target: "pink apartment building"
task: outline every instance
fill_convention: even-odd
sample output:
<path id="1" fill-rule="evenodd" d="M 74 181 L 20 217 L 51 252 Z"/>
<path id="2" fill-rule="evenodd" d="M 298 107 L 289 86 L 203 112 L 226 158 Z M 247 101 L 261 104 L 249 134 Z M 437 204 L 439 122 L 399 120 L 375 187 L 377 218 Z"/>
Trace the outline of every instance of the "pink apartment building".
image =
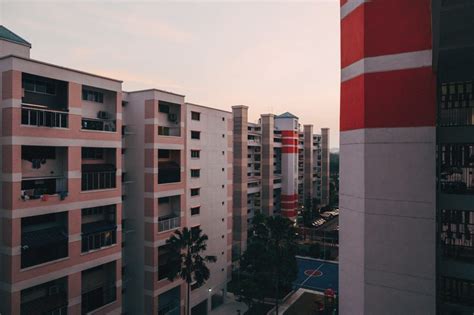
<path id="1" fill-rule="evenodd" d="M 185 103 L 184 96 L 154 89 L 123 93 L 121 81 L 107 78 L 30 59 L 31 44 L 0 25 L 1 135 L 0 158 L 1 170 L 0 299 L 0 314 L 180 314 L 184 312 L 186 288 L 181 280 L 169 281 L 166 277 L 167 248 L 166 239 L 178 228 L 200 226 L 209 237 L 207 253 L 217 256 L 217 262 L 209 265 L 212 277 L 201 287 L 192 286 L 191 303 L 193 313 L 204 314 L 221 303 L 230 274 L 232 239 L 232 113 L 199 105 Z"/>
<path id="2" fill-rule="evenodd" d="M 0 314 L 183 314 L 187 289 L 182 280 L 167 280 L 168 238 L 177 228 L 198 226 L 209 236 L 207 254 L 217 256 L 217 262 L 209 265 L 211 277 L 201 288 L 193 284 L 190 301 L 193 314 L 205 314 L 222 303 L 231 274 L 233 249 L 245 249 L 248 227 L 254 213 L 259 212 L 269 215 L 284 215 L 294 221 L 307 199 L 319 205 L 327 205 L 329 168 L 328 129 L 322 129 L 322 134 L 313 134 L 312 125 L 301 127 L 296 116 L 289 113 L 277 116 L 266 113 L 257 124 L 248 122 L 247 106 L 234 106 L 230 112 L 185 102 L 185 96 L 156 89 L 124 92 L 120 81 L 30 59 L 30 43 L 0 25 L 1 144 L 0 149 L 1 180 L 0 287 Z"/>
<path id="3" fill-rule="evenodd" d="M 5 28 L 0 26 L 1 134 L 1 181 L 0 314 L 84 314 L 90 312 L 98 314 L 118 314 L 122 312 L 121 279 L 122 255 L 120 245 L 122 241 L 121 225 L 122 209 L 121 175 L 122 161 L 121 157 L 122 95 L 120 81 L 30 59 L 30 44 Z"/>

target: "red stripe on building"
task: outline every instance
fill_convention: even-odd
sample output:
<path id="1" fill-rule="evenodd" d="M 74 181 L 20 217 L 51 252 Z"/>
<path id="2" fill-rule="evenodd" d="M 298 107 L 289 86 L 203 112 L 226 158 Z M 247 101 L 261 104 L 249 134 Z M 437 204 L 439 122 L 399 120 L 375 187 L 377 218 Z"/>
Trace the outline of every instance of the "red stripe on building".
<path id="1" fill-rule="evenodd" d="M 292 195 L 281 195 L 281 200 L 282 202 L 287 201 L 294 201 L 298 199 L 298 195 L 296 194 Z"/>
<path id="2" fill-rule="evenodd" d="M 282 216 L 286 217 L 291 218 L 296 216 L 296 210 L 291 211 L 287 211 L 283 210 L 281 212 Z"/>
<path id="3" fill-rule="evenodd" d="M 432 48 L 431 37 L 431 23 L 430 0 L 386 0 L 382 1 L 370 1 L 359 6 L 341 21 L 341 67 L 343 68 L 365 57 L 369 57 L 408 52 L 427 50 Z M 370 20 L 370 23 L 363 22 Z"/>
<path id="4" fill-rule="evenodd" d="M 297 153 L 298 151 L 299 150 L 295 147 L 282 147 L 282 153 Z"/>
<path id="5" fill-rule="evenodd" d="M 363 128 L 402 127 L 434 126 L 436 117 L 436 102 L 435 98 L 436 80 L 431 67 L 375 73 L 366 74 L 347 81 L 341 84 L 341 104 L 340 127 L 341 131 L 351 130 Z"/>
<path id="6" fill-rule="evenodd" d="M 292 138 L 282 138 L 282 145 L 295 145 L 295 141 L 296 142 L 298 141 Z"/>
<path id="7" fill-rule="evenodd" d="M 287 130 L 282 130 L 281 133 L 282 137 L 289 137 L 298 138 L 298 133 L 297 131 Z"/>
<path id="8" fill-rule="evenodd" d="M 290 210 L 298 208 L 297 207 L 297 202 L 292 202 L 288 203 L 281 203 L 281 208 L 286 210 Z"/>
<path id="9" fill-rule="evenodd" d="M 341 7 L 349 1 L 347 0 L 340 0 L 340 5 Z"/>
<path id="10" fill-rule="evenodd" d="M 341 69 L 363 58 L 364 54 L 364 6 L 367 4 L 362 4 L 353 11 L 341 21 Z"/>

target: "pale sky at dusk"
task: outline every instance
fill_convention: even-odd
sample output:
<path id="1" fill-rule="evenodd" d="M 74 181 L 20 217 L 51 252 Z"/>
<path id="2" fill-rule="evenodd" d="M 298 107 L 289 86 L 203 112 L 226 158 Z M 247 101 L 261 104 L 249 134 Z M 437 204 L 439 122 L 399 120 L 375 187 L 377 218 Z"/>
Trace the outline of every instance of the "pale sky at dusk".
<path id="1" fill-rule="evenodd" d="M 153 87 L 186 95 L 186 101 L 231 111 L 231 105 L 240 104 L 248 105 L 251 120 L 256 121 L 260 113 L 280 113 L 289 111 L 300 117 L 300 123 L 312 123 L 316 128 L 331 127 L 331 147 L 339 147 L 339 85 L 340 75 L 339 0 L 327 0 L 263 2 L 235 1 L 143 2 L 121 1 L 57 1 L 53 2 L 0 0 L 0 23 L 32 43 L 32 58 L 122 80 L 126 91 Z"/>

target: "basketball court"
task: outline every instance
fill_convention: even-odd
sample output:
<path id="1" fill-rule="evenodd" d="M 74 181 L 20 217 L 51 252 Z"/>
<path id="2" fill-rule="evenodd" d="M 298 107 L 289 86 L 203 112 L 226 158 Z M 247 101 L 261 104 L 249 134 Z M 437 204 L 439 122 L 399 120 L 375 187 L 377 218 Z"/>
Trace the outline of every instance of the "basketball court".
<path id="1" fill-rule="evenodd" d="M 321 292 L 323 292 L 327 289 L 332 289 L 336 294 L 338 291 L 338 264 L 336 263 L 322 260 L 303 257 L 297 257 L 298 271 L 298 275 L 294 285 L 296 289 L 301 288 Z"/>

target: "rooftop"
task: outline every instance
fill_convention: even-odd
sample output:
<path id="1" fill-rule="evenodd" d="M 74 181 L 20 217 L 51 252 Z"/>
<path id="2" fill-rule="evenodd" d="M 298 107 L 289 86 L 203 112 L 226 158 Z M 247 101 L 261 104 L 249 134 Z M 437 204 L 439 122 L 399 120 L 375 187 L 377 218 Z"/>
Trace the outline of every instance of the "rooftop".
<path id="1" fill-rule="evenodd" d="M 31 44 L 21 37 L 11 31 L 4 26 L 2 25 L 0 25 L 0 39 L 1 39 L 12 42 L 29 47 L 31 48 Z"/>
<path id="2" fill-rule="evenodd" d="M 278 115 L 274 118 L 291 118 L 298 119 L 298 117 L 289 112 L 286 112 L 280 115 Z"/>

